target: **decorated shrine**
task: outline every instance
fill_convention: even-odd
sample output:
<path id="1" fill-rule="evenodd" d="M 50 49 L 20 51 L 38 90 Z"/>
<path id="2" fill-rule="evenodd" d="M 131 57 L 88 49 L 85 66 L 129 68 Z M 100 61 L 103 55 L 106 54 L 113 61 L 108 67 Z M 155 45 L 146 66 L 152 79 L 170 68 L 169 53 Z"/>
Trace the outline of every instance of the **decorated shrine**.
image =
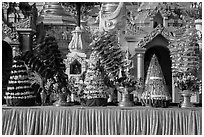
<path id="1" fill-rule="evenodd" d="M 158 57 L 161 68 L 164 74 L 164 77 L 169 91 L 172 96 L 173 102 L 178 102 L 178 95 L 173 83 L 172 78 L 172 72 L 171 68 L 172 64 L 171 55 L 171 42 L 185 34 L 187 30 L 191 29 L 187 23 L 182 21 L 181 13 L 175 10 L 182 3 L 173 3 L 169 5 L 167 3 L 151 2 L 146 2 L 142 3 L 139 3 L 135 5 L 120 3 L 106 3 L 102 5 L 107 8 L 102 8 L 100 15 L 102 22 L 99 26 L 99 30 L 105 30 L 109 31 L 118 30 L 119 34 L 119 39 L 121 46 L 121 48 L 125 50 L 127 46 L 130 50 L 134 64 L 134 68 L 132 72 L 137 78 L 141 78 L 145 79 L 147 75 L 147 72 L 151 57 L 154 53 Z M 196 23 L 197 28 L 201 26 Z M 199 37 L 197 42 L 200 43 Z M 198 102 L 198 98 L 194 100 Z M 202 30 L 198 30 L 197 29 L 198 33 Z M 183 4 L 187 7 L 188 5 Z M 114 12 L 111 11 L 114 10 Z"/>
<path id="2" fill-rule="evenodd" d="M 88 2 L 2 2 L 2 118 L 2 134 L 30 134 L 47 135 L 51 134 L 90 135 L 158 135 L 191 135 L 202 134 L 202 27 L 202 3 L 196 2 Z"/>
<path id="3" fill-rule="evenodd" d="M 82 34 L 83 32 L 80 27 L 76 27 L 76 29 L 72 32 L 73 36 L 71 42 L 69 43 L 68 48 L 70 51 L 71 52 L 66 55 L 67 57 L 64 61 L 66 65 L 66 72 L 69 77 L 75 77 L 77 80 L 82 74 L 82 73 L 86 71 L 87 65 L 87 61 L 86 63 L 87 56 L 85 52 L 85 48 L 83 47 L 87 47 L 84 45 L 86 44 L 82 38 Z"/>

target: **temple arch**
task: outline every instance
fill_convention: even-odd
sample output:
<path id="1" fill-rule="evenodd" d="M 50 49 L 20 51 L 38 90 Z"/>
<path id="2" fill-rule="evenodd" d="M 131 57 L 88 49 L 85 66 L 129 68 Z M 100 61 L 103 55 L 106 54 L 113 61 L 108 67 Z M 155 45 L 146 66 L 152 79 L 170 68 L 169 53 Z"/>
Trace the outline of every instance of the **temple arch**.
<path id="1" fill-rule="evenodd" d="M 171 95 L 172 93 L 172 75 L 171 64 L 172 62 L 170 56 L 170 52 L 168 48 L 168 40 L 166 40 L 163 36 L 159 34 L 158 36 L 157 36 L 150 42 L 145 46 L 146 50 L 144 56 L 144 78 L 146 78 L 148 67 L 151 60 L 152 55 L 155 54 L 157 57 L 163 73 L 168 89 Z"/>

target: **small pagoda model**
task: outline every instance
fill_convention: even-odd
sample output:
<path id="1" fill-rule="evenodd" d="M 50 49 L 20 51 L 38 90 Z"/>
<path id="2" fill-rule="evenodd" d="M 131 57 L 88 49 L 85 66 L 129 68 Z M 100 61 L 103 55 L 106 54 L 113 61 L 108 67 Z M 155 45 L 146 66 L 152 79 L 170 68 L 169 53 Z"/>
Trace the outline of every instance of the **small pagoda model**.
<path id="1" fill-rule="evenodd" d="M 145 86 L 144 91 L 141 98 L 144 104 L 144 105 L 148 106 L 159 107 L 167 107 L 169 102 L 171 98 L 167 88 L 165 80 L 160 66 L 157 58 L 155 54 L 154 54 L 152 58 L 148 69 L 147 76 L 145 83 Z"/>
<path id="2" fill-rule="evenodd" d="M 4 98 L 6 99 L 8 107 L 9 106 L 27 106 L 34 105 L 35 103 L 35 92 L 33 91 L 31 91 L 31 82 L 30 82 L 26 67 L 24 61 L 23 61 L 17 58 L 19 57 L 17 55 L 14 59 L 10 76 L 8 83 L 7 91 L 6 92 Z"/>
<path id="3" fill-rule="evenodd" d="M 72 31 L 73 35 L 71 42 L 69 44 L 68 48 L 70 51 L 71 52 L 66 55 L 67 58 L 63 60 L 66 66 L 66 74 L 70 77 L 68 78 L 73 77 L 78 81 L 79 77 L 81 76 L 84 71 L 86 71 L 86 58 L 87 56 L 84 51 L 85 50 L 84 47 L 86 44 L 84 40 L 82 38 L 82 34 L 83 32 L 80 27 L 76 27 L 76 28 L 73 32 Z"/>
<path id="4" fill-rule="evenodd" d="M 99 59 L 96 52 L 93 52 L 90 56 L 90 58 L 88 64 L 88 68 L 85 76 L 84 83 L 84 87 L 82 99 L 83 100 L 85 101 L 84 104 L 90 106 L 99 106 L 106 105 L 108 96 L 107 97 L 107 92 L 108 88 L 105 84 L 104 82 L 103 73 L 99 65 Z"/>

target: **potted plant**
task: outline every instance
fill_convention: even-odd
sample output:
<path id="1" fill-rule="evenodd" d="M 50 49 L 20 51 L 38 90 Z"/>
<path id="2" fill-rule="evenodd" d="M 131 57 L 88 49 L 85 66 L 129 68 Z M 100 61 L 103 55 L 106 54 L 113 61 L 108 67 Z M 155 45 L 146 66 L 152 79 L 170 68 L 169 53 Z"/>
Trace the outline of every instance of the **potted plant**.
<path id="1" fill-rule="evenodd" d="M 183 102 L 181 103 L 181 107 L 192 107 L 192 105 L 190 101 L 190 98 L 194 93 L 199 92 L 199 88 L 201 84 L 201 81 L 194 75 L 190 72 L 178 72 L 174 75 L 174 79 L 175 83 L 174 81 L 175 87 L 177 87 L 180 91 L 180 93 L 183 97 Z"/>
<path id="2" fill-rule="evenodd" d="M 198 91 L 199 87 L 201 84 L 201 80 L 198 79 L 198 73 L 197 73 L 201 65 L 201 53 L 199 50 L 198 40 L 199 40 L 198 32 L 195 28 L 194 24 L 191 22 L 185 26 L 185 31 L 181 37 L 172 41 L 170 46 L 172 62 L 172 75 L 173 73 L 175 87 L 176 87 L 180 90 L 179 92 L 184 98 L 183 102 L 181 103 L 181 107 L 191 107 L 192 105 L 190 102 L 190 98 L 194 93 Z"/>
<path id="3" fill-rule="evenodd" d="M 120 77 L 118 80 L 117 86 L 117 90 L 122 94 L 122 98 L 120 103 L 119 101 L 119 106 L 123 106 L 125 107 L 132 106 L 134 105 L 133 100 L 133 94 L 136 90 L 136 93 L 140 88 L 144 87 L 142 86 L 143 81 L 140 77 L 140 79 L 136 79 L 134 76 L 128 75 L 127 75 Z"/>

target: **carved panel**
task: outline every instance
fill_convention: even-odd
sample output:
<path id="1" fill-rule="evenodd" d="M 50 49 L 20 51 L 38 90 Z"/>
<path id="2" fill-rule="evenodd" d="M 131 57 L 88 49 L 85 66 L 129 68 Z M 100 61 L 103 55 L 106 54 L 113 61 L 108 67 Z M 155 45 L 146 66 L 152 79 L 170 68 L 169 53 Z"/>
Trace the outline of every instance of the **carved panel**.
<path id="1" fill-rule="evenodd" d="M 176 16 L 178 15 L 174 12 L 174 8 L 175 8 L 172 4 L 167 2 L 162 2 L 164 3 L 158 3 L 158 4 L 154 9 L 150 9 L 148 15 L 150 17 L 152 17 L 155 16 L 159 11 L 163 17 Z"/>
<path id="2" fill-rule="evenodd" d="M 127 18 L 126 23 L 126 30 L 125 34 L 130 35 L 134 35 L 145 34 L 149 34 L 147 32 L 142 29 L 143 28 L 136 25 L 136 24 L 131 22 L 130 19 Z"/>
<path id="3" fill-rule="evenodd" d="M 31 17 L 25 19 L 23 19 L 20 21 L 16 23 L 13 23 L 13 26 L 18 29 L 23 28 L 31 28 Z"/>
<path id="4" fill-rule="evenodd" d="M 11 28 L 6 25 L 8 24 L 5 24 L 2 20 L 2 36 L 3 40 L 5 37 L 9 37 L 12 41 L 12 43 L 19 43 L 18 40 L 18 34 L 16 30 Z"/>
<path id="5" fill-rule="evenodd" d="M 151 33 L 146 36 L 141 40 L 139 41 L 138 46 L 139 47 L 143 48 L 146 44 L 153 40 L 156 36 L 160 34 L 164 37 L 169 41 L 174 38 L 174 34 L 166 29 L 166 28 L 160 25 L 158 25 Z"/>
<path id="6" fill-rule="evenodd" d="M 9 3 L 7 2 L 2 2 L 2 8 L 3 10 L 7 10 L 9 7 Z"/>

